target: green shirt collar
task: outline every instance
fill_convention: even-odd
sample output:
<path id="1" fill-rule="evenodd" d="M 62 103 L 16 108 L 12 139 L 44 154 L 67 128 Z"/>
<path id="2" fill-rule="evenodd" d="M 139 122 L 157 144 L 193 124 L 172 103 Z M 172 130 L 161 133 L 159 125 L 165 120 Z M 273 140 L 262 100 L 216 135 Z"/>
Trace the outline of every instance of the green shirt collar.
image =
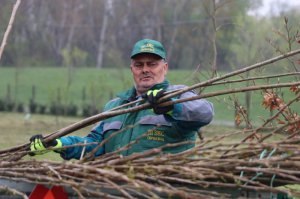
<path id="1" fill-rule="evenodd" d="M 130 101 L 134 101 L 131 99 L 135 99 L 136 95 L 136 91 L 135 87 L 132 87 L 132 88 L 124 92 L 118 93 L 117 96 L 121 98 L 123 100 Z M 167 89 L 168 85 L 169 87 L 169 82 L 168 80 L 164 80 L 162 83 L 156 84 L 152 86 L 149 90 L 159 89 L 163 88 L 161 89 Z"/>

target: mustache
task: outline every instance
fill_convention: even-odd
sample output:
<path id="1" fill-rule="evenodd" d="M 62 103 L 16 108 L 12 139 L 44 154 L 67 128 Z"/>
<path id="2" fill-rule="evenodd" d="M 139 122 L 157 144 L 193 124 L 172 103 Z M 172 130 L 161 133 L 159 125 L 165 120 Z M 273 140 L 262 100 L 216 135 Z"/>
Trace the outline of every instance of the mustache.
<path id="1" fill-rule="evenodd" d="M 143 74 L 142 72 L 141 77 L 152 77 L 152 75 L 150 73 L 146 72 L 144 73 Z"/>

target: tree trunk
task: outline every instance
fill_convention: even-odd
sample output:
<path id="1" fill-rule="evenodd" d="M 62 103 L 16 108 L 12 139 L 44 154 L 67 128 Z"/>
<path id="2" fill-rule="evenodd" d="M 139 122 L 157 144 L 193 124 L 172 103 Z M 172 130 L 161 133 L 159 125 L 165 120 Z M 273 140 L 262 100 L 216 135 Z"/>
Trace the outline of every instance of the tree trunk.
<path id="1" fill-rule="evenodd" d="M 101 30 L 100 35 L 99 43 L 98 48 L 98 52 L 96 68 L 102 68 L 103 66 L 103 57 L 105 46 L 106 31 L 108 23 L 108 18 L 110 14 L 112 7 L 113 0 L 108 0 L 105 4 L 105 9 L 103 17 Z"/>
<path id="2" fill-rule="evenodd" d="M 179 14 L 183 12 L 182 11 L 184 7 L 187 2 L 188 1 L 182 1 L 179 5 L 178 3 L 174 10 L 173 19 L 173 29 L 170 42 L 169 47 L 167 51 L 168 52 L 167 59 L 168 60 L 169 60 L 171 56 L 172 58 L 173 50 L 175 48 L 173 48 L 175 41 L 176 38 L 178 33 L 178 25 L 176 24 L 177 20 L 178 22 Z"/>
<path id="3" fill-rule="evenodd" d="M 216 77 L 217 69 L 217 55 L 218 55 L 216 43 L 217 38 L 215 37 L 217 37 L 216 33 L 217 35 L 217 30 L 216 13 L 217 10 L 216 5 L 216 0 L 211 1 L 213 2 L 213 12 L 211 16 L 212 18 L 213 28 L 212 39 L 211 37 L 212 42 L 213 52 L 212 69 L 212 79 L 215 75 Z"/>

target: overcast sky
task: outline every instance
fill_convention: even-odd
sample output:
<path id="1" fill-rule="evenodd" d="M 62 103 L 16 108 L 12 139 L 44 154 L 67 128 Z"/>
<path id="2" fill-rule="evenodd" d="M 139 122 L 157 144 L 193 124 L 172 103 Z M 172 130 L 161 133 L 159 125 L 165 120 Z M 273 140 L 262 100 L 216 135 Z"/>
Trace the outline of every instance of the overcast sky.
<path id="1" fill-rule="evenodd" d="M 265 16 L 271 13 L 274 14 L 278 14 L 282 11 L 286 10 L 290 7 L 298 7 L 296 8 L 300 9 L 300 0 L 263 0 L 263 4 L 261 7 L 254 11 L 250 12 L 250 14 L 254 14 L 262 16 Z"/>

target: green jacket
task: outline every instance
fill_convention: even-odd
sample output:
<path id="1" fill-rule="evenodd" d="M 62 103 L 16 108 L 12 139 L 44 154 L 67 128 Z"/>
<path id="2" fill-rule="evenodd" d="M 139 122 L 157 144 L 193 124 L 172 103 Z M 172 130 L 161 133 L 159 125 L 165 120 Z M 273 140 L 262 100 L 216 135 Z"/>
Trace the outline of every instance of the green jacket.
<path id="1" fill-rule="evenodd" d="M 84 142 L 100 142 L 105 139 L 109 138 L 102 148 L 98 149 L 96 156 L 115 151 L 127 145 L 132 142 L 135 142 L 126 150 L 119 152 L 123 155 L 128 155 L 163 146 L 168 143 L 177 143 L 185 141 L 195 141 L 197 132 L 199 128 L 211 122 L 213 115 L 213 107 L 211 103 L 203 99 L 175 104 L 171 113 L 161 115 L 157 115 L 150 109 L 143 110 L 136 112 L 119 115 L 105 120 L 99 123 L 91 132 L 88 136 L 82 138 L 75 136 L 63 137 L 61 139 L 64 146 Z M 105 106 L 104 111 L 106 111 L 126 103 L 136 100 L 135 87 L 118 95 L 118 97 L 108 102 Z M 61 154 L 64 159 L 79 158 L 83 147 L 74 147 L 66 150 Z M 163 148 L 165 153 L 178 153 L 193 147 L 195 143 L 191 143 L 187 144 L 181 145 L 174 147 Z M 168 90 L 183 88 L 186 86 L 180 85 L 169 85 L 169 82 L 166 80 L 162 83 L 154 85 L 151 89 L 158 89 L 162 88 Z M 189 91 L 189 92 L 184 93 L 178 98 L 186 98 L 196 95 L 194 92 Z M 86 152 L 91 151 L 96 145 L 91 145 L 86 148 Z"/>

